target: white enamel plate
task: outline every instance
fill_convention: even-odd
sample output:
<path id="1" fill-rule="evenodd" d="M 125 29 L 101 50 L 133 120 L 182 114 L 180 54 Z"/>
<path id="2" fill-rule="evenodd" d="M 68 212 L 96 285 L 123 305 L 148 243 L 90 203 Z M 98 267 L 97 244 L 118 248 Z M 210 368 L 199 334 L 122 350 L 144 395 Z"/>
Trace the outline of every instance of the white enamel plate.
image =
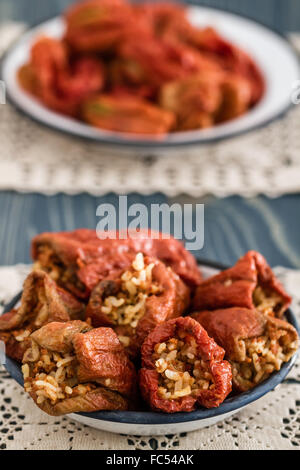
<path id="1" fill-rule="evenodd" d="M 210 129 L 181 132 L 176 132 L 160 138 L 152 138 L 125 134 L 97 129 L 70 118 L 63 116 L 51 111 L 23 91 L 18 84 L 16 77 L 17 70 L 28 59 L 31 46 L 39 34 L 44 34 L 57 38 L 62 37 L 64 30 L 64 24 L 61 17 L 54 18 L 28 30 L 9 50 L 2 61 L 2 78 L 6 85 L 7 94 L 11 102 L 27 115 L 49 127 L 71 134 L 101 142 L 146 146 L 172 146 L 195 143 L 214 141 L 238 135 L 262 126 L 279 117 L 292 106 L 291 96 L 295 82 L 300 79 L 300 69 L 297 56 L 290 44 L 283 36 L 260 24 L 240 16 L 211 8 L 197 7 L 188 7 L 188 14 L 192 23 L 199 26 L 213 26 L 226 38 L 239 46 L 250 54 L 262 70 L 266 83 L 266 92 L 264 97 L 258 105 L 245 115 L 230 122 Z"/>
<path id="2" fill-rule="evenodd" d="M 245 407 L 267 394 L 283 381 L 294 365 L 297 358 L 297 354 L 295 354 L 288 363 L 284 363 L 279 372 L 274 372 L 269 378 L 250 391 L 236 395 L 230 395 L 218 408 L 208 409 L 200 408 L 196 411 L 189 413 L 179 413 L 169 414 L 150 411 L 103 411 L 88 413 L 76 413 L 68 415 L 74 420 L 89 426 L 105 431 L 122 434 L 139 435 L 162 435 L 179 433 L 194 431 L 217 423 L 240 411 Z M 19 384 L 23 386 L 23 379 L 20 364 L 6 356 L 6 362 L 5 367 L 10 374 Z M 219 272 L 221 267 L 214 263 L 201 262 L 199 266 L 204 277 L 207 278 Z M 291 310 L 286 311 L 286 319 L 299 331 L 298 325 L 295 316 Z M 17 306 L 20 298 L 20 295 L 5 307 L 5 311 L 9 311 Z"/>

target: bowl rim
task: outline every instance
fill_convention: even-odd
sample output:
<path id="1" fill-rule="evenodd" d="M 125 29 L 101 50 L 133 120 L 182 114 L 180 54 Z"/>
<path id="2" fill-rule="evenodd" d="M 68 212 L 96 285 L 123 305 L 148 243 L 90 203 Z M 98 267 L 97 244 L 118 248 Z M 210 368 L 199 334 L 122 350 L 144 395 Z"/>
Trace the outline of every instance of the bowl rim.
<path id="1" fill-rule="evenodd" d="M 291 359 L 281 367 L 280 371 L 273 373 L 270 377 L 250 391 L 228 398 L 217 408 L 208 409 L 200 408 L 192 412 L 181 412 L 172 414 L 150 411 L 104 411 L 86 412 L 74 413 L 82 416 L 99 421 L 103 421 L 115 423 L 146 425 L 162 425 L 177 424 L 204 420 L 214 418 L 240 409 L 257 400 L 273 390 L 281 383 L 282 383 L 295 364 L 299 351 L 297 351 Z M 5 368 L 19 385 L 23 386 L 23 379 L 20 365 L 14 360 L 6 356 Z M 196 257 L 199 267 L 210 267 L 221 271 L 229 267 L 218 262 L 209 261 Z M 291 309 L 288 309 L 285 314 L 287 321 L 294 326 L 300 334 L 300 329 L 295 315 Z M 3 313 L 12 309 L 21 298 L 22 292 L 19 292 L 4 308 Z"/>
<path id="2" fill-rule="evenodd" d="M 122 133 L 110 132 L 106 135 L 92 136 L 81 135 L 70 129 L 63 129 L 53 123 L 46 122 L 32 115 L 29 111 L 25 110 L 11 94 L 7 89 L 6 94 L 7 101 L 11 103 L 20 113 L 27 117 L 32 121 L 44 127 L 61 134 L 75 137 L 85 142 L 88 141 L 104 145 L 110 145 L 118 147 L 142 149 L 149 151 L 157 149 L 173 149 L 188 146 L 211 144 L 241 136 L 263 128 L 276 121 L 284 117 L 295 105 L 291 101 L 284 107 L 276 112 L 273 116 L 266 118 L 257 124 L 253 124 L 243 129 L 233 131 L 225 135 L 216 136 L 212 136 L 204 138 L 200 137 L 193 137 L 186 141 L 182 141 L 174 142 L 165 140 L 146 138 L 132 138 L 126 134 L 122 138 Z M 285 42 L 287 48 L 291 53 L 298 65 L 300 72 L 300 57 L 295 47 L 286 34 L 279 30 L 266 24 L 262 21 L 253 19 L 250 15 L 237 13 L 218 6 L 198 5 L 192 3 L 186 3 L 187 8 L 203 8 L 214 11 L 231 15 L 238 18 L 246 20 L 252 23 L 263 27 L 276 35 Z M 4 67 L 6 60 L 22 40 L 23 36 L 47 22 L 53 20 L 62 18 L 62 15 L 50 16 L 29 25 L 13 43 L 9 47 L 1 57 L 0 62 L 0 78 L 3 78 Z"/>

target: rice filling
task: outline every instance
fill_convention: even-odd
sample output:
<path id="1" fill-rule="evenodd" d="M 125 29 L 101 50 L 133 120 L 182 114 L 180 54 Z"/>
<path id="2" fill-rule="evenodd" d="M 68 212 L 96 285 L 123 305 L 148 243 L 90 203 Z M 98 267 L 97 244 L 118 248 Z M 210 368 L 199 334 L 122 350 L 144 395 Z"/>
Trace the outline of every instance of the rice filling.
<path id="1" fill-rule="evenodd" d="M 31 310 L 27 315 L 25 320 L 22 324 L 22 327 L 12 331 L 12 335 L 13 335 L 16 341 L 21 343 L 27 340 L 31 333 L 40 327 L 47 322 L 49 313 L 49 309 L 47 299 L 46 299 L 44 290 L 41 285 L 37 285 L 36 291 L 33 293 L 34 297 L 31 302 L 32 302 Z"/>
<path id="2" fill-rule="evenodd" d="M 135 258 L 129 270 L 126 270 L 121 276 L 121 282 L 120 287 L 116 295 L 109 295 L 103 299 L 102 311 L 114 325 L 117 325 L 130 327 L 133 335 L 140 319 L 144 316 L 146 309 L 146 300 L 152 295 L 158 295 L 162 293 L 162 289 L 153 279 L 152 272 L 155 264 L 153 263 L 146 265 L 144 257 L 142 253 L 138 253 Z M 118 337 L 125 347 L 130 345 L 130 337 L 121 335 Z"/>
<path id="3" fill-rule="evenodd" d="M 204 390 L 213 389 L 215 385 L 207 363 L 198 357 L 197 350 L 197 345 L 195 339 L 186 335 L 185 333 L 179 333 L 178 338 L 173 337 L 165 343 L 158 343 L 155 347 L 155 352 L 152 357 L 155 363 L 156 370 L 159 375 L 159 383 L 158 392 L 161 398 L 172 400 L 191 395 L 197 395 L 198 390 Z"/>
<path id="4" fill-rule="evenodd" d="M 256 308 L 263 314 L 268 315 L 274 316 L 275 313 L 281 309 L 282 305 L 282 301 L 281 297 L 273 292 L 268 292 L 260 286 L 257 286 L 253 294 L 253 301 Z"/>
<path id="5" fill-rule="evenodd" d="M 297 341 L 292 342 L 288 331 L 282 329 L 278 330 L 272 329 L 272 327 L 268 327 L 266 334 L 255 338 L 244 339 L 239 341 L 239 346 L 243 356 L 240 362 L 231 361 L 234 380 L 244 388 L 248 389 L 253 387 L 267 378 L 275 371 L 279 371 L 283 363 L 288 362 L 291 358 L 297 349 Z"/>
<path id="6" fill-rule="evenodd" d="M 63 285 L 71 284 L 81 291 L 85 291 L 85 287 L 81 281 L 79 280 L 73 267 L 69 266 L 65 266 L 64 264 L 54 252 L 51 247 L 46 245 L 41 245 L 38 250 L 38 260 L 34 264 L 33 270 L 42 270 L 48 273 L 51 278 L 55 281 Z"/>
<path id="7" fill-rule="evenodd" d="M 75 356 L 68 354 L 59 354 L 39 347 L 37 343 L 33 341 L 31 347 L 25 352 L 23 362 L 22 371 L 24 379 L 24 387 L 26 392 L 37 395 L 37 404 L 41 404 L 45 401 L 49 401 L 52 406 L 67 398 L 84 395 L 96 387 L 93 383 L 83 384 L 78 383 L 76 371 L 78 364 Z"/>

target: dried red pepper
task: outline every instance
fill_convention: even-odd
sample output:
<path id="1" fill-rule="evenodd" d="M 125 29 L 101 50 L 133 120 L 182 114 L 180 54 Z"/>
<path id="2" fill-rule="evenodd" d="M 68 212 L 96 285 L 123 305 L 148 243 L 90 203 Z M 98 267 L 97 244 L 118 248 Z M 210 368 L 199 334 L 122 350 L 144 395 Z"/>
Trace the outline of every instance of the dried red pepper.
<path id="1" fill-rule="evenodd" d="M 65 13 L 66 29 L 65 39 L 70 46 L 77 52 L 100 52 L 112 51 L 122 40 L 126 33 L 137 27 L 132 7 L 126 2 L 122 0 L 89 0 L 71 6 Z"/>
<path id="2" fill-rule="evenodd" d="M 136 399 L 136 373 L 134 368 L 113 330 L 109 328 L 92 329 L 88 324 L 80 321 L 74 321 L 63 323 L 55 322 L 47 324 L 30 336 L 31 346 L 24 354 L 22 370 L 24 377 L 24 387 L 38 406 L 47 413 L 54 416 L 76 412 L 87 412 L 103 410 L 127 410 Z"/>
<path id="3" fill-rule="evenodd" d="M 251 309 L 256 308 L 266 314 L 281 317 L 291 303 L 291 299 L 275 276 L 271 269 L 262 255 L 254 251 L 250 251 L 237 262 L 236 265 L 206 280 L 197 288 L 192 308 L 196 311 L 221 309 L 231 307 L 242 307 Z"/>
<path id="4" fill-rule="evenodd" d="M 202 278 L 195 259 L 184 247 L 181 243 L 173 238 L 164 239 L 162 234 L 156 233 L 156 238 L 150 238 L 146 230 L 135 233 L 135 239 L 128 237 L 121 239 L 120 233 L 115 234 L 117 239 L 111 239 L 99 240 L 95 230 L 79 229 L 72 232 L 44 233 L 35 237 L 32 242 L 32 255 L 39 268 L 47 271 L 57 282 L 80 298 L 88 298 L 92 289 L 112 271 L 125 268 L 131 263 L 137 252 L 141 252 L 146 255 L 156 257 L 172 268 L 174 272 L 180 276 L 184 282 L 193 288 L 200 284 Z"/>
<path id="5" fill-rule="evenodd" d="M 226 352 L 226 357 L 232 365 L 234 389 L 238 391 L 247 391 L 266 379 L 275 371 L 280 370 L 282 364 L 289 361 L 298 348 L 298 334 L 294 327 L 285 321 L 265 315 L 256 310 L 237 308 L 229 308 L 224 310 L 208 311 L 193 314 L 192 317 L 197 320 Z"/>
<path id="6" fill-rule="evenodd" d="M 232 374 L 230 364 L 222 359 L 225 353 L 196 321 L 189 317 L 184 318 L 180 317 L 158 326 L 149 334 L 142 347 L 142 368 L 140 372 L 140 389 L 145 400 L 153 410 L 171 413 L 183 411 L 189 412 L 194 410 L 199 405 L 207 408 L 218 407 L 225 399 L 231 390 Z"/>
<path id="7" fill-rule="evenodd" d="M 76 299 L 73 295 L 59 287 L 55 283 L 44 271 L 37 271 L 30 273 L 24 283 L 20 307 L 13 310 L 0 316 L 0 339 L 5 342 L 7 355 L 18 361 L 22 361 L 23 354 L 27 347 L 30 333 L 45 324 L 54 321 L 68 321 L 72 319 L 77 319 L 82 317 L 84 313 L 84 305 Z"/>
<path id="8" fill-rule="evenodd" d="M 103 326 L 111 326 L 116 332 L 131 356 L 136 358 L 146 336 L 158 325 L 170 319 L 181 316 L 187 309 L 190 297 L 188 288 L 172 270 L 156 259 L 142 256 L 141 252 L 125 270 L 115 272 L 100 282 L 93 290 L 86 311 L 86 318 L 90 318 L 94 327 Z"/>
<path id="9" fill-rule="evenodd" d="M 171 112 L 146 101 L 141 98 L 119 93 L 115 96 L 106 94 L 99 95 L 91 97 L 83 101 L 81 111 L 82 116 L 85 121 L 96 127 L 113 131 L 130 133 L 159 135 L 169 132 L 175 123 L 175 115 Z"/>
<path id="10" fill-rule="evenodd" d="M 230 76 L 247 80 L 251 88 L 251 94 L 250 105 L 257 103 L 262 97 L 265 91 L 265 81 L 260 70 L 251 57 L 245 52 L 235 45 L 225 39 L 212 27 L 201 29 L 191 27 L 185 30 L 187 42 L 219 64 Z"/>
<path id="11" fill-rule="evenodd" d="M 79 113 L 81 101 L 90 95 L 101 90 L 104 83 L 104 69 L 102 63 L 97 57 L 91 56 L 80 56 L 71 60 L 68 49 L 65 43 L 55 39 L 47 37 L 40 37 L 34 44 L 31 51 L 30 61 L 19 69 L 18 78 L 21 85 L 26 91 L 41 99 L 42 102 L 51 109 L 63 114 L 75 116 Z"/>

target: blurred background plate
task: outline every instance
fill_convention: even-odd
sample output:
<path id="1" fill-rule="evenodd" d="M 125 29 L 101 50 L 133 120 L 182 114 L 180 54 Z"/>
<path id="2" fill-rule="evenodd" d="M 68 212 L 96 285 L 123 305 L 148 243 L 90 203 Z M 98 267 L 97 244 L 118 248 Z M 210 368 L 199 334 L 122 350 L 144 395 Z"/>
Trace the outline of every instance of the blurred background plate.
<path id="1" fill-rule="evenodd" d="M 31 44 L 39 34 L 44 34 L 58 38 L 62 36 L 64 29 L 64 24 L 61 17 L 54 18 L 30 29 L 12 46 L 5 56 L 2 63 L 2 78 L 5 82 L 8 96 L 12 103 L 29 116 L 49 127 L 71 134 L 101 142 L 136 146 L 159 147 L 192 144 L 215 141 L 241 134 L 265 125 L 279 117 L 290 108 L 292 104 L 291 100 L 292 88 L 299 78 L 300 70 L 298 58 L 289 42 L 278 33 L 254 21 L 235 14 L 229 13 L 216 9 L 195 6 L 188 8 L 188 14 L 192 24 L 200 26 L 213 26 L 225 37 L 236 44 L 250 54 L 261 68 L 265 78 L 267 90 L 263 99 L 255 108 L 245 115 L 228 123 L 207 130 L 176 132 L 160 138 L 150 138 L 99 130 L 49 110 L 21 90 L 16 79 L 16 71 L 28 58 Z"/>

